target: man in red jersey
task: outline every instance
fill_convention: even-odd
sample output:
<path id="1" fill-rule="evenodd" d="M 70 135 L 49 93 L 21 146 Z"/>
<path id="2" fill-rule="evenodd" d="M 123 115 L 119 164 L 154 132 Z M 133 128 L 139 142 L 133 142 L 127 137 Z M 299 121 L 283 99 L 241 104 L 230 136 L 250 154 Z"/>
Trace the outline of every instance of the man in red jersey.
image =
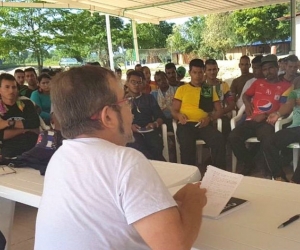
<path id="1" fill-rule="evenodd" d="M 268 115 L 278 110 L 282 103 L 285 103 L 288 95 L 292 88 L 292 85 L 288 82 L 279 80 L 278 75 L 278 71 L 279 69 L 276 55 L 268 55 L 262 58 L 262 71 L 265 78 L 263 79 L 257 79 L 248 90 L 244 93 L 243 98 L 247 117 L 245 122 L 241 125 L 235 128 L 229 135 L 228 140 L 237 159 L 244 164 L 244 168 L 241 173 L 245 175 L 249 175 L 254 165 L 253 155 L 252 155 L 245 145 L 245 140 L 251 137 L 257 137 L 263 147 L 264 143 L 264 139 L 274 134 L 274 126 L 266 122 Z"/>

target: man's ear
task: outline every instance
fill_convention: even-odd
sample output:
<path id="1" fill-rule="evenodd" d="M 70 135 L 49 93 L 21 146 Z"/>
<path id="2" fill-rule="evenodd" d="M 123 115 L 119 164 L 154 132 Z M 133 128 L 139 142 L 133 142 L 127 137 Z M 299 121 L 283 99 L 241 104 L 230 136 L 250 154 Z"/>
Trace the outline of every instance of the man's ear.
<path id="1" fill-rule="evenodd" d="M 106 106 L 105 106 L 102 111 L 99 115 L 99 119 L 100 119 L 104 127 L 111 128 L 115 126 L 116 117 L 116 113 L 117 112 L 113 111 L 112 107 Z"/>

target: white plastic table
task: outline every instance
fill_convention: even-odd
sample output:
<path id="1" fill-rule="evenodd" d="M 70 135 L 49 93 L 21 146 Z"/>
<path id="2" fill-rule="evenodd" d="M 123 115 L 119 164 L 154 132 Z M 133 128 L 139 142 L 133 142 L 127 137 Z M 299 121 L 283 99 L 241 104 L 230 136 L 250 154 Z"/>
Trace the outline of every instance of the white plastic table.
<path id="1" fill-rule="evenodd" d="M 210 250 L 300 250 L 300 220 L 296 221 L 284 228 L 276 229 L 279 225 L 291 217 L 300 213 L 300 185 L 269 180 L 251 177 L 244 177 L 241 183 L 234 194 L 237 197 L 249 200 L 250 204 L 240 209 L 217 220 L 203 218 L 201 230 L 193 249 Z M 169 190 L 173 195 L 179 188 L 174 187 Z"/>
<path id="2" fill-rule="evenodd" d="M 18 202 L 35 207 L 38 207 L 41 199 L 43 189 L 44 177 L 40 175 L 39 171 L 28 168 L 17 168 L 17 173 L 8 175 L 0 176 L 0 229 L 6 237 L 8 250 L 10 246 L 10 232 L 12 227 L 15 207 L 15 202 Z M 201 175 L 197 167 L 187 165 L 155 161 L 151 161 L 154 167 L 168 188 L 200 180 Z"/>

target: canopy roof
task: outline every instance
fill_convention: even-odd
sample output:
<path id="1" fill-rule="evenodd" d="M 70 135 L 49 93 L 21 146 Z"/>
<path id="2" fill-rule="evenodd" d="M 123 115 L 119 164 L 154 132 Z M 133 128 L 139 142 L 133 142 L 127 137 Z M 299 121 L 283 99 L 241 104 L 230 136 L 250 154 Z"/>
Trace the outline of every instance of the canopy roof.
<path id="1" fill-rule="evenodd" d="M 44 0 L 44 3 L 20 2 L 10 2 L 8 0 L 1 2 L 0 6 L 15 7 L 51 8 L 85 9 L 94 12 L 99 12 L 116 16 L 129 18 L 141 22 L 157 23 L 160 21 L 177 18 L 216 13 L 255 7 L 279 3 L 290 2 L 287 0 Z"/>

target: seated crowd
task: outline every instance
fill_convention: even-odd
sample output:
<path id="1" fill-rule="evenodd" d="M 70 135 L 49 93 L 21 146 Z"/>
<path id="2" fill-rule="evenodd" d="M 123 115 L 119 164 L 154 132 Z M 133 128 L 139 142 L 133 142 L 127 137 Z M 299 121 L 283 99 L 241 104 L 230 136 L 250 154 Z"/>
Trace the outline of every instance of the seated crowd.
<path id="1" fill-rule="evenodd" d="M 249 56 L 241 56 L 239 64 L 241 75 L 230 84 L 218 78 L 219 67 L 215 59 L 192 59 L 189 64 L 190 81 L 184 82 L 186 70 L 171 63 L 165 64 L 165 71 L 156 71 L 152 81 L 150 68 L 140 65 L 126 73 L 126 80 L 122 81 L 122 72 L 118 69 L 115 73 L 102 67 L 91 65 L 71 69 L 54 77 L 44 72 L 38 76 L 33 68 L 15 70 L 15 76 L 5 73 L 0 75 L 0 120 L 1 156 L 3 160 L 28 153 L 44 139 L 39 135 L 41 123 L 54 126 L 69 140 L 50 146 L 55 149 L 60 148 L 50 161 L 45 179 L 43 198 L 39 209 L 36 226 L 35 249 L 78 249 L 91 248 L 100 242 L 104 248 L 148 249 L 148 247 L 162 249 L 190 249 L 198 234 L 201 224 L 202 210 L 206 203 L 205 190 L 200 188 L 200 184 L 191 184 L 182 188 L 172 197 L 147 159 L 165 161 L 163 154 L 162 125 L 166 124 L 169 132 L 176 132 L 180 148 L 181 163 L 196 166 L 196 140 L 203 140 L 210 149 L 212 165 L 225 170 L 230 168 L 226 163 L 226 145 L 230 146 L 239 163 L 244 165 L 241 174 L 250 175 L 257 163 L 271 177 L 279 181 L 289 181 L 284 173 L 285 158 L 289 159 L 289 154 L 284 155 L 288 144 L 300 142 L 300 78 L 297 67 L 298 57 L 291 55 L 284 59 L 285 68 L 280 72 L 276 55 L 256 56 L 251 62 Z M 274 125 L 279 119 L 289 116 L 292 112 L 292 125 L 275 133 Z M 237 126 L 231 131 L 230 120 L 239 109 L 245 109 L 245 113 Z M 246 147 L 245 140 L 256 136 L 260 143 L 258 147 Z M 300 167 L 298 167 L 290 181 L 300 184 Z M 89 171 L 81 171 L 88 158 Z M 217 121 L 222 121 L 222 131 L 217 130 Z M 172 122 L 177 123 L 177 130 L 173 131 Z M 63 160 L 64 172 L 60 168 Z M 252 63 L 253 74 L 249 72 Z M 106 230 L 110 223 L 110 233 Z"/>
<path id="2" fill-rule="evenodd" d="M 255 166 L 259 166 L 267 179 L 272 177 L 276 180 L 288 181 L 283 171 L 285 159 L 291 160 L 290 153 L 286 153 L 285 147 L 294 142 L 299 142 L 298 137 L 292 136 L 283 143 L 282 137 L 297 126 L 295 115 L 291 127 L 275 133 L 274 124 L 279 118 L 288 116 L 293 109 L 297 108 L 297 96 L 294 89 L 298 74 L 298 58 L 294 55 L 290 55 L 281 62 L 281 71 L 279 71 L 279 63 L 275 54 L 265 56 L 256 56 L 251 62 L 249 56 L 241 56 L 239 64 L 241 75 L 232 81 L 231 86 L 217 77 L 219 69 L 216 60 L 210 58 L 204 62 L 200 59 L 195 59 L 190 62 L 189 67 L 190 82 L 182 82 L 182 77 L 172 62 L 165 65 L 165 72 L 157 71 L 153 77 L 155 81 L 151 81 L 149 68 L 141 65 L 136 65 L 135 71 L 128 73 L 125 87 L 129 96 L 133 97 L 132 112 L 134 118 L 133 129 L 136 141 L 127 145 L 137 149 L 150 159 L 162 160 L 162 151 L 163 147 L 160 128 L 163 122 L 167 125 L 168 131 L 173 132 L 172 122 L 177 121 L 177 136 L 180 147 L 181 162 L 185 164 L 196 165 L 196 140 L 202 139 L 210 149 L 212 164 L 222 169 L 230 169 L 231 166 L 226 166 L 226 145 L 228 144 L 239 163 L 243 165 L 242 174 L 250 176 Z M 235 129 L 231 132 L 230 120 L 241 107 L 245 107 L 245 113 Z M 149 102 L 148 106 L 149 112 L 141 111 L 139 97 L 150 95 L 154 96 L 156 103 L 148 96 Z M 246 146 L 245 141 L 252 137 L 257 137 L 260 146 Z M 137 72 L 143 73 L 139 78 L 140 85 L 136 83 L 132 86 L 132 74 L 138 76 Z M 299 177 L 298 169 L 290 181 L 300 183 Z M 216 129 L 216 122 L 220 118 L 222 122 L 222 133 Z M 158 106 L 164 114 L 159 117 L 153 113 Z M 143 124 L 137 124 L 136 120 L 143 116 L 148 117 Z M 147 132 L 138 131 L 142 126 Z M 138 93 L 132 95 L 132 88 Z M 181 74 L 186 71 L 179 67 Z M 251 65 L 253 73 L 250 72 Z M 276 140 L 280 142 L 272 143 Z M 276 154 L 277 158 L 272 155 Z"/>
<path id="3" fill-rule="evenodd" d="M 124 85 L 125 94 L 131 104 L 133 119 L 132 128 L 134 141 L 128 143 L 126 147 L 132 147 L 143 153 L 148 159 L 165 161 L 163 155 L 162 124 L 166 124 L 169 132 L 174 132 L 172 124 L 175 120 L 177 124 L 176 134 L 180 148 L 181 163 L 197 166 L 196 153 L 196 140 L 203 140 L 210 149 L 212 165 L 225 170 L 232 166 L 226 166 L 226 145 L 228 144 L 239 163 L 244 165 L 241 174 L 250 175 L 257 164 L 264 172 L 266 177 L 287 181 L 283 168 L 291 158 L 289 150 L 284 149 L 293 142 L 299 142 L 298 137 L 293 134 L 298 128 L 298 120 L 297 113 L 300 94 L 297 94 L 298 72 L 298 57 L 291 55 L 279 61 L 275 55 L 257 56 L 250 62 L 250 58 L 244 55 L 240 58 L 239 66 L 241 75 L 232 81 L 231 86 L 218 77 L 219 68 L 216 60 L 210 58 L 204 62 L 200 59 L 194 59 L 190 61 L 189 68 L 190 82 L 183 82 L 187 70 L 182 66 L 177 69 L 174 63 L 166 63 L 164 71 L 156 71 L 152 81 L 150 68 L 137 64 L 134 70 L 127 70 L 126 80 L 122 80 L 122 69 L 116 69 L 115 74 L 120 84 Z M 35 146 L 41 119 L 46 125 L 50 125 L 51 102 L 50 97 L 50 74 L 43 72 L 38 78 L 34 68 L 28 68 L 24 70 L 19 69 L 15 70 L 14 77 L 8 74 L 2 74 L 0 79 L 1 103 L 1 117 L 4 123 L 2 130 L 2 157 L 11 157 L 19 155 Z M 288 128 L 275 133 L 274 124 L 279 118 L 288 116 L 293 111 L 293 123 Z M 230 120 L 234 115 L 233 111 L 238 111 L 243 106 L 246 112 L 235 128 L 231 131 Z M 246 146 L 245 141 L 251 137 L 257 137 L 261 147 L 253 146 Z M 222 132 L 218 131 L 216 124 L 219 118 L 222 124 Z M 300 178 L 295 175 L 291 181 L 300 183 Z M 249 71 L 252 65 L 253 74 Z"/>

